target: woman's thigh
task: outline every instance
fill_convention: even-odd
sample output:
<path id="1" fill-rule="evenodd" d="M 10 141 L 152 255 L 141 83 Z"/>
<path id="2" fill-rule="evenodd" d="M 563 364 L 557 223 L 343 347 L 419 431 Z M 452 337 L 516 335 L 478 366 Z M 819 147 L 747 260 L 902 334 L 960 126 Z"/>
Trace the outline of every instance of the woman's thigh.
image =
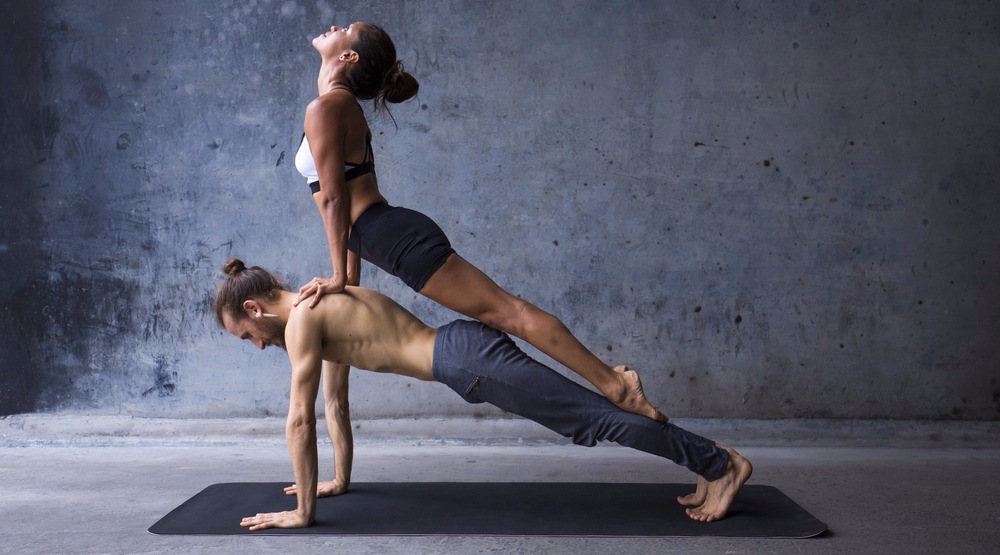
<path id="1" fill-rule="evenodd" d="M 446 261 L 430 278 L 419 293 L 450 309 L 505 331 L 509 320 L 528 307 L 528 303 L 510 294 L 494 282 L 490 277 L 458 255 L 453 253 Z"/>

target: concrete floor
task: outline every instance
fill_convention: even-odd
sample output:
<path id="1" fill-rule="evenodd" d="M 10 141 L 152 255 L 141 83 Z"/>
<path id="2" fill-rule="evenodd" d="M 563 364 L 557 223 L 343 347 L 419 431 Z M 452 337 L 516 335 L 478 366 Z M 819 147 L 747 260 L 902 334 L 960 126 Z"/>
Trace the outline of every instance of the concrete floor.
<path id="1" fill-rule="evenodd" d="M 996 553 L 1000 544 L 1000 423 L 678 421 L 685 428 L 732 444 L 755 463 L 752 483 L 776 486 L 830 527 L 829 533 L 806 540 L 536 538 L 526 537 L 186 537 L 149 535 L 146 528 L 183 501 L 212 483 L 234 481 L 276 481 L 289 479 L 291 473 L 280 420 L 179 421 L 79 415 L 24 415 L 0 419 L 0 552 L 7 553 L 503 553 L 589 554 L 624 553 Z M 569 445 L 529 422 L 507 421 L 402 421 L 357 423 L 354 481 L 691 481 L 687 471 L 647 455 L 615 446 L 585 448 Z M 333 472 L 328 441 L 320 448 L 323 477 Z"/>

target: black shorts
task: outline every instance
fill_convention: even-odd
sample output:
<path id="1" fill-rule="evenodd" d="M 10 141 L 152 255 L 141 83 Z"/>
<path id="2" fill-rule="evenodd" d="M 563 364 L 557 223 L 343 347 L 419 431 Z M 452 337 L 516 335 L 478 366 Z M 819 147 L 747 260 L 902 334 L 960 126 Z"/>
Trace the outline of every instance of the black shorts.
<path id="1" fill-rule="evenodd" d="M 408 286 L 418 292 L 454 251 L 446 235 L 434 221 L 420 212 L 400 207 L 393 207 L 385 203 L 378 203 L 368 208 L 353 224 L 348 243 L 348 248 L 379 268 L 399 278 Z"/>

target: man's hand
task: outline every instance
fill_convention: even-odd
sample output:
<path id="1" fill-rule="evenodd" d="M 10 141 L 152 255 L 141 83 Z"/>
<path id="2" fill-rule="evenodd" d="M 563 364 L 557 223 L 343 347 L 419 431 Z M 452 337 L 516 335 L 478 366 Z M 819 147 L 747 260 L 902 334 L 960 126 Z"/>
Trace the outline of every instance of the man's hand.
<path id="1" fill-rule="evenodd" d="M 345 283 L 338 275 L 331 278 L 322 278 L 316 277 L 308 283 L 300 288 L 298 297 L 293 302 L 293 306 L 297 306 L 302 301 L 312 296 L 313 298 L 309 305 L 309 309 L 315 307 L 324 294 L 334 294 L 343 292 L 345 288 Z"/>
<path id="2" fill-rule="evenodd" d="M 246 527 L 250 527 L 250 531 L 262 530 L 269 528 L 301 528 L 311 526 L 312 522 L 297 511 L 286 511 L 275 513 L 259 513 L 255 516 L 242 518 L 241 526 Z"/>
<path id="3" fill-rule="evenodd" d="M 322 481 L 317 483 L 317 498 L 319 498 L 340 495 L 347 492 L 349 484 L 339 479 L 335 479 L 330 481 Z M 283 489 L 286 495 L 297 495 L 297 490 L 294 484 Z"/>

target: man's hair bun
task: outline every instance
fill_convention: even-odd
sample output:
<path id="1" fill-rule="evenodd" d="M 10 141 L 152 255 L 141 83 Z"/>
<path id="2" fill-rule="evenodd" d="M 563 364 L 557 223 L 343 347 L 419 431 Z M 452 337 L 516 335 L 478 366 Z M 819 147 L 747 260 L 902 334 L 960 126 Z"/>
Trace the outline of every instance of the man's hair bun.
<path id="1" fill-rule="evenodd" d="M 240 260 L 235 258 L 231 258 L 225 263 L 223 267 L 223 271 L 226 275 L 230 276 L 234 276 L 247 269 L 244 262 Z"/>

